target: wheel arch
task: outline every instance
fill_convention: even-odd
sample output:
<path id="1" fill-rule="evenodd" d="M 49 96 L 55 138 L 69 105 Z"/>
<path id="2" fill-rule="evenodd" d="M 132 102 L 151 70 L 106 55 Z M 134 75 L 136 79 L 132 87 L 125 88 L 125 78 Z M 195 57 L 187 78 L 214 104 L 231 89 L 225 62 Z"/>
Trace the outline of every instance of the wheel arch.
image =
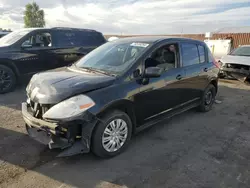
<path id="1" fill-rule="evenodd" d="M 133 131 L 134 134 L 136 127 L 136 116 L 133 102 L 125 99 L 121 100 L 112 102 L 104 107 L 97 115 L 97 117 L 101 119 L 104 115 L 113 110 L 119 110 L 126 113 L 130 118 L 132 123 Z"/>
<path id="2" fill-rule="evenodd" d="M 15 74 L 17 78 L 20 76 L 20 72 L 19 72 L 17 67 L 16 66 L 12 61 L 4 60 L 0 60 L 0 65 L 3 65 L 11 69 Z"/>
<path id="3" fill-rule="evenodd" d="M 216 91 L 217 94 L 218 90 L 218 79 L 213 79 L 210 81 L 210 85 L 211 84 L 215 87 Z"/>

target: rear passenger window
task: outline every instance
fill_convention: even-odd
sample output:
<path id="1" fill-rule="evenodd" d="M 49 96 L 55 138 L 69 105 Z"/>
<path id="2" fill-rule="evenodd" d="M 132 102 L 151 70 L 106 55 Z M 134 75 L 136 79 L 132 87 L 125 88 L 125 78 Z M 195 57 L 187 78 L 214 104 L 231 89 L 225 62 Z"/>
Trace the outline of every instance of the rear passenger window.
<path id="1" fill-rule="evenodd" d="M 182 56 L 183 66 L 188 66 L 196 64 L 199 64 L 200 62 L 199 54 L 198 49 L 196 44 L 192 44 L 185 43 L 181 44 Z"/>
<path id="2" fill-rule="evenodd" d="M 205 61 L 205 50 L 204 46 L 198 45 L 199 56 L 200 58 L 200 63 L 205 63 L 206 59 Z"/>
<path id="3" fill-rule="evenodd" d="M 80 33 L 79 34 L 79 40 L 81 41 L 82 45 L 93 46 L 98 46 L 104 43 L 105 41 L 105 40 L 102 34 L 101 34 L 97 32 L 82 32 Z"/>
<path id="4" fill-rule="evenodd" d="M 208 61 L 211 62 L 209 63 L 214 62 L 214 58 L 209 48 L 208 50 Z"/>

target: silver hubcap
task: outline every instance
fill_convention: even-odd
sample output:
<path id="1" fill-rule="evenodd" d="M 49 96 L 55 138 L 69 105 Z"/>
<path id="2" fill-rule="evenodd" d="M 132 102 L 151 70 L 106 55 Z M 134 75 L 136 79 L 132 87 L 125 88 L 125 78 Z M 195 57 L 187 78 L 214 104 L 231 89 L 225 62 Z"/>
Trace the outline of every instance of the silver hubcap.
<path id="1" fill-rule="evenodd" d="M 114 152 L 121 148 L 124 144 L 127 138 L 128 134 L 128 129 L 127 124 L 124 120 L 120 119 L 115 119 L 108 124 L 104 131 L 102 138 L 102 144 L 105 150 L 109 152 Z"/>
<path id="2" fill-rule="evenodd" d="M 205 97 L 205 104 L 208 105 L 212 102 L 213 95 L 211 91 L 207 92 L 207 93 Z"/>

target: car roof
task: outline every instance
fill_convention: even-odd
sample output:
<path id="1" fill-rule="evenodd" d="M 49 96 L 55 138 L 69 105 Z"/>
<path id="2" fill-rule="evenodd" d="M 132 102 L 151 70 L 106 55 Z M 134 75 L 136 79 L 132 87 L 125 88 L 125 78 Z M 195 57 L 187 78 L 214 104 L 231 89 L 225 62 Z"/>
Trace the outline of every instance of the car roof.
<path id="1" fill-rule="evenodd" d="M 65 30 L 70 31 L 68 30 L 74 31 L 78 31 L 93 32 L 98 32 L 98 31 L 90 29 L 78 28 L 62 27 L 53 27 L 51 28 L 27 28 L 17 30 L 19 31 L 26 31 L 41 30 Z"/>
<path id="2" fill-rule="evenodd" d="M 170 40 L 187 41 L 192 41 L 201 43 L 202 41 L 192 39 L 188 38 L 179 37 L 173 36 L 138 36 L 136 37 L 130 37 L 120 38 L 117 40 L 111 41 L 114 42 L 118 43 L 129 42 L 140 42 L 151 43 L 155 43 L 166 40 Z"/>
<path id="3" fill-rule="evenodd" d="M 250 47 L 250 45 L 240 45 L 242 46 L 238 46 L 241 47 Z"/>
<path id="4" fill-rule="evenodd" d="M 11 32 L 4 31 L 0 31 L 0 34 L 7 34 Z"/>

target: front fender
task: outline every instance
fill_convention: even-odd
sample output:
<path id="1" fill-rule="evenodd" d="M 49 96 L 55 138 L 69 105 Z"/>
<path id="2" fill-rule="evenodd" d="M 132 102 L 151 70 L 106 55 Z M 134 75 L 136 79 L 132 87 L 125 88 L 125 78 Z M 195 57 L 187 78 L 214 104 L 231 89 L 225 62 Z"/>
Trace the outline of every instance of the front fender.
<path id="1" fill-rule="evenodd" d="M 95 115 L 99 116 L 104 113 L 105 113 L 110 110 L 112 109 L 116 109 L 119 108 L 117 109 L 124 107 L 122 108 L 129 109 L 127 108 L 132 109 L 134 109 L 134 105 L 132 101 L 125 99 L 122 99 L 118 100 L 112 101 L 106 104 L 101 108 L 100 109 L 98 113 Z"/>
<path id="2" fill-rule="evenodd" d="M 104 115 L 109 112 L 113 110 L 119 110 L 125 112 L 130 118 L 132 122 L 133 126 L 133 132 L 135 132 L 137 125 L 137 120 L 134 105 L 135 104 L 131 101 L 126 99 L 122 99 L 120 100 L 116 100 L 109 103 L 108 103 L 101 108 L 99 110 L 96 116 L 100 121 Z"/>

